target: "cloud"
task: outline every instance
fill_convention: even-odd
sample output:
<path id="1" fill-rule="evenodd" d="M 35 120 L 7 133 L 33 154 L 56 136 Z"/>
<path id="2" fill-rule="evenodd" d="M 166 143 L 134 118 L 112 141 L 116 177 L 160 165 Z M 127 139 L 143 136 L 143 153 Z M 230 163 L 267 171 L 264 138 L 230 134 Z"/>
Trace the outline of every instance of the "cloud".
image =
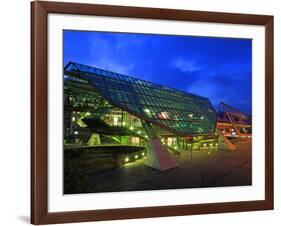
<path id="1" fill-rule="evenodd" d="M 232 106 L 242 110 L 251 114 L 251 80 L 249 79 L 242 82 L 233 76 L 229 76 L 213 74 L 208 76 L 205 76 L 202 74 L 197 81 L 190 86 L 186 87 L 186 91 L 209 98 L 213 105 L 217 108 L 220 102 L 224 102 Z M 242 77 L 248 78 L 251 76 L 244 73 Z"/>
<path id="2" fill-rule="evenodd" d="M 92 65 L 99 68 L 123 74 L 131 74 L 132 69 L 134 68 L 134 64 L 133 63 L 128 61 L 126 62 L 120 57 L 122 49 L 120 49 L 120 46 L 115 44 L 116 39 L 114 36 L 107 39 L 105 39 L 97 35 L 95 35 L 95 36 L 91 38 L 91 65 Z"/>
<path id="3" fill-rule="evenodd" d="M 95 61 L 95 66 L 99 68 L 115 72 L 122 74 L 130 75 L 132 70 L 134 67 L 134 65 L 132 64 L 125 64 L 127 65 L 121 64 L 111 59 L 102 58 L 97 61 Z"/>
<path id="4" fill-rule="evenodd" d="M 247 40 L 207 38 L 178 36 L 152 35 L 146 34 L 133 34 L 102 32 L 88 32 L 66 31 L 64 37 L 64 62 L 74 61 L 117 72 L 189 92 L 209 98 L 214 105 L 222 101 L 234 106 L 245 111 L 251 111 L 251 95 L 252 73 L 251 42 Z"/>
<path id="5" fill-rule="evenodd" d="M 173 67 L 183 72 L 194 72 L 200 70 L 201 68 L 195 61 L 189 60 L 182 58 L 176 58 L 172 63 L 172 67 Z"/>
<path id="6" fill-rule="evenodd" d="M 224 75 L 222 76 L 229 79 L 231 76 L 231 79 L 236 81 L 245 79 L 245 74 L 247 74 L 251 73 L 252 69 L 252 65 L 251 62 L 227 62 L 223 64 L 222 64 L 217 67 L 217 72 Z"/>

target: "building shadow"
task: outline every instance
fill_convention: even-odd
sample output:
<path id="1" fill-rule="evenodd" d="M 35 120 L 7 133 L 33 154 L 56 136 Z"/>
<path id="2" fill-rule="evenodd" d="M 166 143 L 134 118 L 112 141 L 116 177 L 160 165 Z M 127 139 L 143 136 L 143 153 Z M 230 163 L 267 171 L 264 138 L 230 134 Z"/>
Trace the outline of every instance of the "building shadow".
<path id="1" fill-rule="evenodd" d="M 28 216 L 18 216 L 18 219 L 27 224 L 30 224 L 30 217 Z"/>

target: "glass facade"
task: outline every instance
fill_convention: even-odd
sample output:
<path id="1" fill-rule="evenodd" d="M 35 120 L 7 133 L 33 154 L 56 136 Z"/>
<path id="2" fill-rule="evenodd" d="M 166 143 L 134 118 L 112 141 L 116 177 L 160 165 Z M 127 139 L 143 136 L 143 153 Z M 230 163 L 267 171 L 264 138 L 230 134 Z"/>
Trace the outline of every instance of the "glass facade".
<path id="1" fill-rule="evenodd" d="M 245 136 L 246 134 L 250 136 L 251 138 L 252 129 L 252 125 L 251 127 L 252 121 L 252 117 L 241 111 L 225 103 L 221 102 L 219 108 L 217 112 L 217 127 L 224 135 L 225 136 Z"/>
<path id="2" fill-rule="evenodd" d="M 216 112 L 210 101 L 206 98 L 185 92 L 176 89 L 163 86 L 150 82 L 138 79 L 128 76 L 76 63 L 70 62 L 66 66 L 64 71 L 65 75 L 79 80 L 83 80 L 95 89 L 110 105 L 123 110 L 142 120 L 166 130 L 177 136 L 183 137 L 188 136 L 211 135 L 215 133 L 216 125 Z M 109 108 L 103 108 L 95 113 L 97 118 L 103 114 L 108 113 Z M 113 125 L 119 125 L 123 120 L 117 115 L 113 119 Z M 96 99 L 100 102 L 101 98 Z M 133 142 L 138 142 L 137 139 Z"/>

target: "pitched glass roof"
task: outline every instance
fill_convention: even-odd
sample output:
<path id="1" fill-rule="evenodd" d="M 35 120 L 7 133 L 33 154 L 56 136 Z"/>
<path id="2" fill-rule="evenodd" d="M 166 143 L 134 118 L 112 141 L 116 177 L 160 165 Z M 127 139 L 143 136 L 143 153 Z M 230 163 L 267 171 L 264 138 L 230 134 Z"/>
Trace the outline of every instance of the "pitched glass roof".
<path id="1" fill-rule="evenodd" d="M 98 91 L 110 104 L 123 109 L 143 120 L 168 130 L 177 135 L 183 136 L 208 135 L 214 132 L 216 125 L 216 113 L 214 108 L 208 99 L 206 98 L 150 82 L 113 72 L 76 63 L 70 62 L 65 67 L 65 75 L 73 76 L 84 79 Z"/>
<path id="2" fill-rule="evenodd" d="M 219 122 L 232 123 L 230 119 L 230 117 L 232 117 L 232 121 L 233 120 L 238 124 L 244 124 L 246 125 L 251 124 L 251 117 L 245 113 L 225 103 L 221 102 L 219 108 L 217 112 L 217 121 Z"/>

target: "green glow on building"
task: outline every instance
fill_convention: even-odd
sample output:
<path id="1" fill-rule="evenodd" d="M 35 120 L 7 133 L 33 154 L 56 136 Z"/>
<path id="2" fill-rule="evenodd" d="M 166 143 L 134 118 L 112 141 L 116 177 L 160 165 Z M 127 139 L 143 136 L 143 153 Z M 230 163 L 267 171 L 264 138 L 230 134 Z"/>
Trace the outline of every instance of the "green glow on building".
<path id="1" fill-rule="evenodd" d="M 199 96 L 124 75 L 92 67 L 71 62 L 65 68 L 65 74 L 68 78 L 64 80 L 64 109 L 65 113 L 64 126 L 66 144 L 71 143 L 92 146 L 123 146 L 134 147 L 139 146 L 146 147 L 151 138 L 151 134 L 147 132 L 143 124 L 146 123 L 153 127 L 157 134 L 160 138 L 163 145 L 173 150 L 185 150 L 198 149 L 208 144 L 203 144 L 204 139 L 215 139 L 216 117 L 215 109 L 207 98 Z M 134 150 L 129 157 L 126 153 L 122 158 L 124 162 L 133 160 L 138 156 L 137 159 L 146 155 L 143 151 L 135 152 Z M 92 134 L 99 134 L 99 141 L 96 142 Z M 75 135 L 73 131 L 79 131 L 79 136 Z M 214 140 L 212 146 L 217 146 Z M 119 153 L 124 152 L 121 148 Z"/>
<path id="2" fill-rule="evenodd" d="M 127 112 L 135 116 L 140 119 L 167 130 L 178 136 L 185 136 L 208 135 L 214 133 L 216 125 L 216 117 L 215 110 L 210 101 L 206 98 L 182 91 L 124 75 L 76 63 L 70 62 L 65 68 L 65 75 L 73 76 L 86 81 L 89 85 L 93 87 L 97 93 L 111 105 Z"/>

